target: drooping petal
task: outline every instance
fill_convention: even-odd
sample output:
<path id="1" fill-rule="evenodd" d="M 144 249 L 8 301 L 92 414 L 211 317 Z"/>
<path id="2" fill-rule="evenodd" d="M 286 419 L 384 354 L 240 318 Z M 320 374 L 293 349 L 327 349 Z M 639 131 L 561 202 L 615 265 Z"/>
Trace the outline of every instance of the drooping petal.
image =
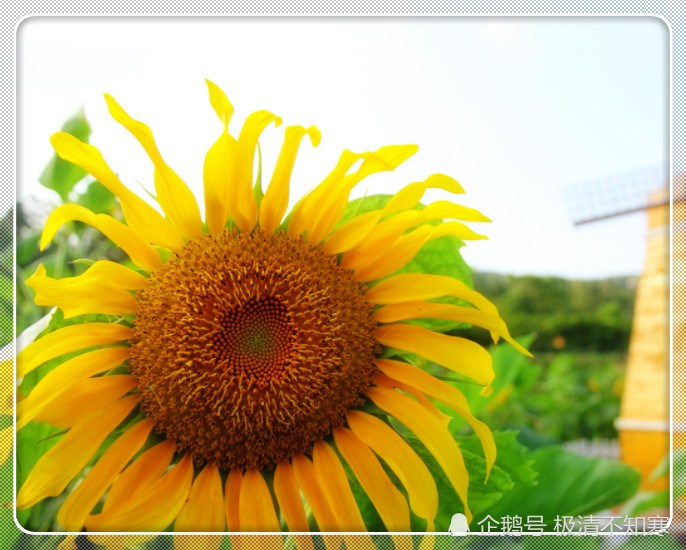
<path id="1" fill-rule="evenodd" d="M 496 457 L 496 448 L 492 433 L 488 426 L 474 417 L 471 412 L 468 401 L 460 390 L 439 380 L 423 370 L 403 362 L 386 359 L 379 359 L 376 363 L 378 368 L 385 374 L 391 378 L 405 383 L 416 388 L 420 391 L 448 405 L 467 421 L 480 439 L 486 460 L 487 470 L 487 478 Z"/>
<path id="2" fill-rule="evenodd" d="M 280 525 L 274 507 L 270 491 L 261 473 L 257 469 L 246 470 L 241 481 L 239 503 L 239 522 L 242 531 L 250 531 L 254 532 L 261 531 L 276 532 L 280 531 Z"/>
<path id="3" fill-rule="evenodd" d="M 402 494 L 393 484 L 386 474 L 373 452 L 356 436 L 349 430 L 345 428 L 337 428 L 333 433 L 337 449 L 351 468 L 356 477 L 374 505 L 388 531 L 410 531 L 410 515 L 409 508 Z"/>
<path id="4" fill-rule="evenodd" d="M 211 463 L 206 465 L 193 482 L 188 499 L 181 510 L 174 524 L 174 530 L 179 532 L 192 531 L 212 532 L 225 530 L 225 522 L 224 499 L 221 478 L 216 464 Z"/>
<path id="5" fill-rule="evenodd" d="M 195 197 L 189 188 L 167 163 L 163 159 L 158 149 L 151 131 L 147 125 L 130 117 L 128 113 L 109 95 L 105 93 L 105 97 L 110 114 L 114 119 L 125 127 L 138 141 L 152 161 L 155 168 L 155 185 L 158 202 L 169 219 L 179 232 L 187 238 L 196 238 L 202 235 L 202 224 L 199 209 Z"/>
<path id="6" fill-rule="evenodd" d="M 472 324 L 486 329 L 503 338 L 519 351 L 529 357 L 533 357 L 528 351 L 511 337 L 506 325 L 502 319 L 493 313 L 455 305 L 421 301 L 410 301 L 402 303 L 386 305 L 374 312 L 373 318 L 380 323 L 389 323 L 406 320 L 428 318 L 443 319 Z"/>
<path id="7" fill-rule="evenodd" d="M 398 237 L 392 244 L 384 247 L 380 246 L 363 254 L 356 250 L 352 250 L 346 253 L 341 261 L 341 265 L 346 268 L 355 270 L 355 278 L 360 281 L 372 281 L 390 275 L 404 266 L 417 254 L 426 243 L 444 236 L 453 236 L 463 240 L 470 239 L 483 239 L 487 237 L 475 233 L 465 225 L 458 222 L 446 222 L 436 226 L 423 225 L 411 232 Z"/>
<path id="8" fill-rule="evenodd" d="M 117 508 L 110 511 L 88 516 L 85 523 L 87 529 L 93 531 L 163 531 L 172 523 L 183 506 L 189 494 L 193 477 L 193 466 L 191 456 L 187 454 L 171 470 L 166 473 L 147 490 L 137 494 L 123 503 Z"/>
<path id="9" fill-rule="evenodd" d="M 287 460 L 279 463 L 276 468 L 274 475 L 274 490 L 280 510 L 283 515 L 289 530 L 295 532 L 302 532 L 309 531 L 309 528 L 293 468 Z"/>
<path id="10" fill-rule="evenodd" d="M 28 396 L 17 403 L 17 413 L 18 421 L 16 429 L 20 429 L 30 421 L 34 419 L 53 402 L 61 393 L 70 391 L 76 383 L 86 378 L 117 367 L 130 357 L 130 348 L 122 347 L 112 347 L 110 348 L 100 349 L 85 353 L 68 360 L 51 371 L 36 385 Z M 62 391 L 56 391 L 57 387 Z"/>
<path id="11" fill-rule="evenodd" d="M 377 340 L 383 345 L 394 349 L 407 351 L 418 354 L 431 361 L 463 375 L 468 376 L 486 387 L 490 384 L 495 376 L 492 366 L 492 359 L 487 350 L 470 340 L 455 336 L 444 335 L 422 327 L 400 323 L 379 326 L 375 333 Z"/>
<path id="12" fill-rule="evenodd" d="M 233 467 L 228 474 L 225 487 L 225 514 L 229 532 L 235 532 L 240 531 L 239 501 L 242 478 L 241 471 Z"/>
<path id="13" fill-rule="evenodd" d="M 183 247 L 184 242 L 179 231 L 153 208 L 134 193 L 125 187 L 104 160 L 98 149 L 91 145 L 82 142 L 70 134 L 60 132 L 51 136 L 51 142 L 58 155 L 63 159 L 80 167 L 97 179 L 120 200 L 121 206 L 128 225 L 146 241 L 171 250 L 177 250 Z"/>
<path id="14" fill-rule="evenodd" d="M 307 502 L 311 509 L 320 531 L 338 531 L 339 529 L 337 518 L 328 504 L 315 472 L 313 464 L 309 459 L 302 455 L 295 455 L 292 459 L 292 465 L 298 484 L 304 495 Z"/>
<path id="15" fill-rule="evenodd" d="M 54 399 L 40 408 L 40 412 L 35 416 L 34 420 L 47 423 L 60 428 L 67 428 L 71 427 L 87 416 L 117 400 L 124 395 L 136 385 L 136 380 L 133 376 L 125 375 L 114 375 L 87 379 L 64 390 L 56 390 Z"/>
<path id="16" fill-rule="evenodd" d="M 379 419 L 361 411 L 349 411 L 346 416 L 348 424 L 353 433 L 375 452 L 378 456 L 384 460 L 399 479 L 407 491 L 411 509 L 419 516 L 427 520 L 429 530 L 433 529 L 433 524 L 438 508 L 438 494 L 434 480 L 427 467 L 402 437 L 389 426 Z"/>
<path id="17" fill-rule="evenodd" d="M 22 378 L 42 364 L 52 359 L 84 348 L 126 341 L 131 338 L 131 330 L 128 326 L 110 323 L 85 323 L 63 327 L 36 340 L 17 355 L 17 372 L 18 378 Z"/>
<path id="18" fill-rule="evenodd" d="M 358 171 L 344 177 L 338 182 L 331 182 L 329 191 L 318 204 L 318 208 L 314 212 L 314 221 L 308 233 L 310 242 L 317 245 L 328 235 L 338 222 L 345 211 L 351 190 L 363 179 L 372 174 L 392 170 L 413 155 L 417 149 L 416 145 L 385 146 L 372 153 L 364 154 L 364 160 Z"/>
<path id="19" fill-rule="evenodd" d="M 162 264 L 160 257 L 154 248 L 130 228 L 107 214 L 96 214 L 82 206 L 75 204 L 64 204 L 54 209 L 46 221 L 41 238 L 40 247 L 41 251 L 50 243 L 56 233 L 63 224 L 72 221 L 79 221 L 92 226 L 100 231 L 109 239 L 126 253 L 137 266 L 149 272 L 158 269 Z"/>
<path id="20" fill-rule="evenodd" d="M 228 127 L 234 110 L 225 93 L 213 82 L 206 80 L 211 104 L 223 126 L 223 132 L 211 147 L 206 156 L 203 170 L 204 180 L 204 193 L 206 222 L 210 233 L 214 234 L 222 231 L 230 215 L 231 190 L 230 190 L 232 170 L 236 145 L 236 141 L 228 132 Z"/>
<path id="21" fill-rule="evenodd" d="M 231 175 L 231 197 L 230 208 L 237 226 L 243 232 L 250 232 L 255 226 L 258 216 L 257 204 L 253 195 L 253 166 L 257 142 L 262 131 L 273 121 L 277 127 L 281 122 L 280 118 L 266 111 L 258 111 L 250 115 L 246 120 L 238 138 L 234 160 L 234 168 Z"/>
<path id="22" fill-rule="evenodd" d="M 85 418 L 71 429 L 57 444 L 42 455 L 30 473 L 17 495 L 17 508 L 26 508 L 49 496 L 57 496 L 65 489 L 67 485 L 85 466 L 106 438 L 123 419 L 131 412 L 138 402 L 137 397 L 131 396 L 119 400 L 95 414 Z"/>
<path id="23" fill-rule="evenodd" d="M 467 497 L 469 478 L 460 449 L 448 431 L 437 418 L 412 399 L 393 390 L 377 387 L 367 389 L 366 394 L 377 406 L 385 411 L 409 428 L 434 456 L 444 471 L 463 503 L 468 520 L 472 519 L 468 506 Z"/>
<path id="24" fill-rule="evenodd" d="M 87 271 L 78 276 L 59 279 L 48 278 L 44 265 L 40 264 L 34 274 L 26 280 L 26 284 L 36 291 L 35 301 L 36 305 L 55 306 L 62 310 L 66 319 L 77 315 L 94 313 L 116 315 L 126 315 L 134 312 L 137 305 L 136 299 L 128 290 L 141 288 L 147 284 L 147 280 L 139 274 L 115 262 L 101 260 L 92 265 Z"/>
<path id="25" fill-rule="evenodd" d="M 473 290 L 461 281 L 450 276 L 416 273 L 409 273 L 395 276 L 380 282 L 367 291 L 366 296 L 370 302 L 381 305 L 398 303 L 416 300 L 423 300 L 447 296 L 453 296 L 468 301 L 480 309 L 497 315 L 497 310 L 494 305 L 479 293 Z"/>
<path id="26" fill-rule="evenodd" d="M 130 428 L 116 440 L 97 462 L 81 483 L 71 492 L 58 512 L 57 520 L 66 531 L 80 531 L 83 527 L 86 518 L 110 485 L 145 442 L 153 426 L 152 421 L 145 419 Z"/>
<path id="27" fill-rule="evenodd" d="M 414 208 L 419 202 L 427 189 L 441 189 L 456 194 L 461 194 L 465 192 L 460 184 L 453 178 L 444 174 L 437 173 L 430 176 L 425 180 L 421 182 L 416 182 L 409 184 L 403 188 L 392 197 L 390 199 L 385 208 L 387 213 L 391 213 Z"/>
<path id="28" fill-rule="evenodd" d="M 314 470 L 319 484 L 325 496 L 329 506 L 337 518 L 339 529 L 343 531 L 366 531 L 366 527 L 349 485 L 345 471 L 337 456 L 328 444 L 321 440 L 314 444 L 313 458 Z"/>
<path id="29" fill-rule="evenodd" d="M 291 126 L 286 128 L 284 142 L 271 179 L 260 206 L 260 226 L 268 232 L 272 232 L 279 226 L 288 206 L 290 178 L 301 141 L 305 135 L 309 135 L 312 145 L 317 146 L 322 138 L 319 131 L 314 125 L 306 129 L 301 126 Z"/>
<path id="30" fill-rule="evenodd" d="M 408 230 L 418 225 L 440 220 L 453 219 L 458 220 L 484 222 L 489 220 L 478 211 L 447 201 L 437 201 L 420 210 L 410 210 L 401 212 L 377 225 L 355 250 L 347 254 L 345 261 L 352 266 L 357 264 L 353 262 L 377 255 L 392 245 Z M 465 225 L 456 223 L 450 223 L 451 233 L 461 239 L 482 239 L 486 237 L 475 233 Z M 360 266 L 366 265 L 360 262 Z"/>
<path id="31" fill-rule="evenodd" d="M 390 198 L 387 204 L 382 208 L 368 212 L 354 218 L 335 230 L 325 242 L 324 249 L 327 254 L 338 254 L 352 249 L 364 242 L 368 235 L 377 227 L 377 223 L 385 216 L 404 210 L 412 209 L 417 206 L 425 191 L 430 188 L 439 188 L 455 193 L 460 193 L 464 192 L 462 188 L 454 179 L 442 174 L 434 174 L 424 181 L 411 183 L 406 186 Z"/>
<path id="32" fill-rule="evenodd" d="M 114 512 L 127 504 L 132 498 L 136 498 L 150 489 L 161 477 L 168 467 L 175 452 L 176 448 L 173 442 L 167 440 L 148 449 L 127 468 L 114 482 L 103 504 L 103 512 Z"/>

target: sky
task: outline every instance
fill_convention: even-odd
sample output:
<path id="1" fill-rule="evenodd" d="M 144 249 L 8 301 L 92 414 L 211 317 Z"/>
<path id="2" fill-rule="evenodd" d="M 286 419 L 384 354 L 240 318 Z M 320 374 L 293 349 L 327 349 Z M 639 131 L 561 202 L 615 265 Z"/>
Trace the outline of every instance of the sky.
<path id="1" fill-rule="evenodd" d="M 18 76 L 18 199 L 31 194 L 52 202 L 57 198 L 36 181 L 52 154 L 48 137 L 82 107 L 93 128 L 92 141 L 131 189 L 152 188 L 152 165 L 133 138 L 108 115 L 102 93 L 111 93 L 133 117 L 148 123 L 167 162 L 185 179 L 202 203 L 202 166 L 206 151 L 222 129 L 207 100 L 206 77 L 224 89 L 236 109 L 230 130 L 236 136 L 247 114 L 264 108 L 282 117 L 284 125 L 266 130 L 260 141 L 267 174 L 278 153 L 285 125 L 316 125 L 323 135 L 318 148 L 303 143 L 292 179 L 294 199 L 312 187 L 330 171 L 344 148 L 360 152 L 392 144 L 417 143 L 419 152 L 392 173 L 366 178 L 352 196 L 391 192 L 438 171 L 456 178 L 467 192 L 455 200 L 485 213 L 493 222 L 472 227 L 490 239 L 471 242 L 462 250 L 466 261 L 477 271 L 587 278 L 640 274 L 646 246 L 646 218 L 642 212 L 575 228 L 565 190 L 580 185 L 591 204 L 602 198 L 603 182 L 611 178 L 621 182 L 640 172 L 665 170 L 669 161 L 669 28 L 659 18 L 646 17 L 342 17 L 87 18 L 41 17 L 25 20 L 17 30 Z M 450 198 L 437 192 L 425 194 L 425 201 Z"/>

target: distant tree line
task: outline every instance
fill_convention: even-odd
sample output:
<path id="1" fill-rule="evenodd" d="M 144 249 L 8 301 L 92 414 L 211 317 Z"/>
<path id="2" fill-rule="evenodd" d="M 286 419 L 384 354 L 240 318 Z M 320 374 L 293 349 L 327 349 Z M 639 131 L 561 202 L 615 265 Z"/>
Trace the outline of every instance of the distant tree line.
<path id="1" fill-rule="evenodd" d="M 563 349 L 573 351 L 614 351 L 625 352 L 628 347 L 635 299 L 636 277 L 620 277 L 597 280 L 571 280 L 555 277 L 519 276 L 484 273 L 473 273 L 474 288 L 494 302 L 514 338 L 535 332 L 537 336 L 532 347 L 533 351 L 549 351 Z M 469 337 L 488 344 L 488 332 L 471 327 Z"/>

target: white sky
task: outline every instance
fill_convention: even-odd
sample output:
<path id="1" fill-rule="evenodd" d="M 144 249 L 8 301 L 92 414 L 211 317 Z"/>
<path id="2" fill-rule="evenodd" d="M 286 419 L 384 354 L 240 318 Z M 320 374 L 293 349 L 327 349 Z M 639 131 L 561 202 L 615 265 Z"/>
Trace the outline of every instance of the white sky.
<path id="1" fill-rule="evenodd" d="M 417 143 L 420 152 L 390 175 L 371 176 L 355 194 L 389 192 L 439 171 L 457 178 L 468 192 L 459 200 L 486 213 L 495 223 L 474 226 L 491 239 L 470 243 L 463 254 L 474 269 L 519 274 L 546 274 L 587 278 L 640 273 L 644 256 L 645 220 L 641 213 L 574 229 L 565 206 L 564 186 L 669 162 L 669 30 L 657 18 L 289 18 L 217 18 L 93 19 L 41 18 L 25 21 L 18 30 L 18 87 L 19 171 L 18 196 L 40 194 L 51 201 L 53 193 L 38 186 L 37 177 L 52 154 L 48 139 L 82 105 L 94 130 L 91 140 L 135 191 L 139 182 L 152 189 L 152 166 L 131 136 L 108 116 L 102 93 L 111 92 L 132 116 L 150 124 L 164 157 L 201 197 L 202 162 L 206 151 L 222 129 L 208 103 L 204 77 L 213 80 L 226 91 L 236 110 L 231 128 L 235 136 L 248 113 L 265 108 L 284 118 L 283 127 L 267 129 L 261 142 L 266 173 L 277 155 L 284 126 L 289 124 L 317 125 L 324 136 L 317 150 L 303 143 L 294 176 L 296 198 L 328 173 L 344 147 L 359 152 L 388 144 Z"/>

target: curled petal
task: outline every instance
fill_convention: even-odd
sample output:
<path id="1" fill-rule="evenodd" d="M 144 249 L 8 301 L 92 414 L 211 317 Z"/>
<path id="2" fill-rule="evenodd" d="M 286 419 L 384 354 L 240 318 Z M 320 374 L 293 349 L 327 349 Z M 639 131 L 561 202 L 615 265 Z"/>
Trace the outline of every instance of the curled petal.
<path id="1" fill-rule="evenodd" d="M 145 124 L 130 117 L 126 112 L 110 95 L 104 94 L 111 116 L 129 131 L 142 146 L 154 164 L 155 170 L 155 186 L 159 203 L 173 225 L 187 238 L 196 238 L 202 235 L 202 224 L 197 203 L 193 193 L 177 174 L 170 168 L 162 158 L 149 127 Z"/>

